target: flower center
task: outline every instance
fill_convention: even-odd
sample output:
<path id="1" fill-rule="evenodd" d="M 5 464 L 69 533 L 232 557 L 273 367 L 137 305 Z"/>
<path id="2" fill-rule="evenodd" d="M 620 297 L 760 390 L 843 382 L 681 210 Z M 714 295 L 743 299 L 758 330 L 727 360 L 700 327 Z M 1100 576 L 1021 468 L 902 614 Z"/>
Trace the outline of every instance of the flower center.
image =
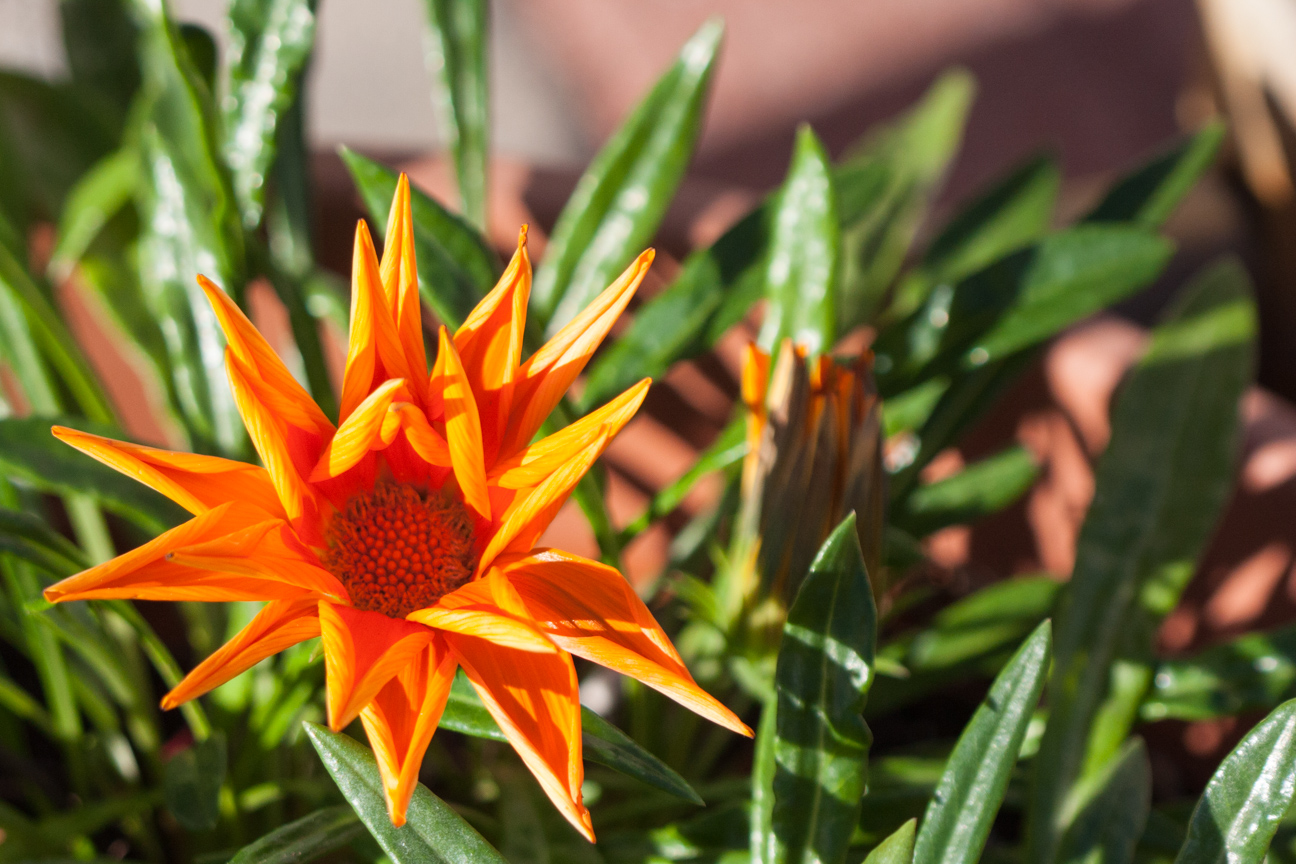
<path id="1" fill-rule="evenodd" d="M 355 607 L 401 618 L 416 610 L 432 606 L 441 597 L 469 581 L 476 565 L 472 519 L 465 506 L 445 490 L 423 493 L 413 487 L 395 483 L 380 483 L 371 492 L 354 497 L 330 524 L 324 566 L 343 582 Z"/>

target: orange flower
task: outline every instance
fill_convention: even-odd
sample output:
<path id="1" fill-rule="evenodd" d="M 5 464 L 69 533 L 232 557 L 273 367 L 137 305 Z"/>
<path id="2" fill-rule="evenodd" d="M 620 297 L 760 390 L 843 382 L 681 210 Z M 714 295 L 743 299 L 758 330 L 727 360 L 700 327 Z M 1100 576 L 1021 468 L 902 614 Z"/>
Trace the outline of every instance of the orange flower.
<path id="1" fill-rule="evenodd" d="M 317 635 L 323 639 L 329 725 L 339 731 L 358 716 L 376 753 L 392 822 L 400 826 L 457 668 L 462 667 L 489 711 L 560 812 L 591 841 L 594 833 L 580 794 L 583 776 L 579 701 L 572 653 L 630 675 L 730 730 L 752 734 L 735 715 L 696 685 L 668 638 L 621 575 L 611 567 L 567 553 L 533 546 L 578 482 L 644 400 L 647 379 L 576 423 L 532 444 L 533 437 L 625 307 L 653 260 L 651 249 L 534 355 L 522 362 L 523 331 L 531 279 L 524 227 L 507 272 L 452 337 L 441 327 L 430 377 L 425 358 L 407 178 L 400 178 L 380 263 L 364 221 L 356 227 L 350 333 L 338 427 L 320 410 L 237 306 L 215 285 L 199 276 L 227 337 L 227 370 L 239 410 L 265 468 L 214 457 L 158 450 L 56 427 L 58 438 L 175 500 L 195 517 L 143 546 L 46 589 L 49 601 L 102 598 L 267 602 L 250 624 L 189 674 L 161 703 L 168 709 L 207 692 L 274 653 Z"/>

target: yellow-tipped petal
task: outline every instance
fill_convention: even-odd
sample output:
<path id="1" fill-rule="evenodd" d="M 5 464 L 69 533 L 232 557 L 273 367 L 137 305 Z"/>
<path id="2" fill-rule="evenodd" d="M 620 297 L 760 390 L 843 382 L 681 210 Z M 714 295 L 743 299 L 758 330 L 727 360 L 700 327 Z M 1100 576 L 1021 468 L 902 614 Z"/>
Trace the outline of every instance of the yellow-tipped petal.
<path id="1" fill-rule="evenodd" d="M 402 172 L 399 178 L 388 219 L 383 255 L 379 270 L 387 304 L 396 328 L 408 368 L 412 376 L 410 386 L 420 404 L 424 401 L 427 372 L 421 317 L 422 310 L 418 287 L 418 277 L 414 246 L 414 233 L 408 176 Z"/>
<path id="2" fill-rule="evenodd" d="M 382 688 L 433 640 L 433 631 L 417 623 L 389 617 L 384 614 L 321 601 L 318 606 L 325 661 L 327 711 L 330 728 L 338 732 L 351 722 Z"/>
<path id="3" fill-rule="evenodd" d="M 463 495 L 464 501 L 484 519 L 490 519 L 490 506 L 485 473 L 480 420 L 472 390 L 457 352 L 444 327 L 439 330 L 439 347 L 433 378 L 433 389 L 440 395 L 444 410 L 446 437 L 453 470 Z"/>
<path id="4" fill-rule="evenodd" d="M 375 382 L 395 378 L 412 379 L 412 375 L 384 292 L 375 250 L 366 224 L 362 219 L 357 226 L 353 257 L 351 323 L 347 362 L 344 373 L 340 418 L 343 422 L 372 391 Z"/>
<path id="5" fill-rule="evenodd" d="M 406 379 L 392 379 L 383 383 L 355 408 L 341 425 L 326 447 L 309 478 L 312 483 L 340 475 L 356 464 L 372 449 L 378 449 L 391 443 L 391 438 L 383 439 L 383 428 L 393 401 L 409 399 Z"/>

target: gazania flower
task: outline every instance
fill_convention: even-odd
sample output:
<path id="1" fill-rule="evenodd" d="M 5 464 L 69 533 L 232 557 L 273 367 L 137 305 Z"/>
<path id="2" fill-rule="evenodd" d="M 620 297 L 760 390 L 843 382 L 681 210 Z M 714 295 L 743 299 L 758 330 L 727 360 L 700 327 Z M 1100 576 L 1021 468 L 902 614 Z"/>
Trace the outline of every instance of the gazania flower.
<path id="1" fill-rule="evenodd" d="M 652 261 L 651 249 L 541 349 L 524 361 L 520 358 L 531 276 L 524 228 L 514 257 L 498 284 L 451 337 L 442 327 L 431 374 L 425 358 L 407 178 L 401 176 L 380 263 L 364 221 L 358 225 L 354 249 L 350 340 L 337 427 L 299 385 L 254 326 L 218 287 L 198 277 L 227 336 L 227 371 L 240 413 L 265 468 L 214 457 L 159 450 L 56 427 L 53 433 L 74 447 L 163 493 L 195 516 L 143 546 L 48 588 L 49 601 L 100 598 L 267 602 L 248 626 L 191 672 L 161 703 L 168 709 L 207 692 L 271 655 L 311 637 L 322 636 L 329 726 L 339 731 L 358 716 L 375 751 L 393 823 L 400 826 L 457 668 L 462 668 L 494 718 L 555 805 L 590 840 L 594 833 L 581 797 L 583 774 L 578 693 L 572 653 L 634 677 L 727 728 L 751 735 L 738 718 L 697 686 L 659 625 L 616 569 L 558 550 L 533 547 L 572 489 L 639 407 L 649 383 L 645 380 L 571 426 L 533 443 L 534 436 L 629 301 Z"/>

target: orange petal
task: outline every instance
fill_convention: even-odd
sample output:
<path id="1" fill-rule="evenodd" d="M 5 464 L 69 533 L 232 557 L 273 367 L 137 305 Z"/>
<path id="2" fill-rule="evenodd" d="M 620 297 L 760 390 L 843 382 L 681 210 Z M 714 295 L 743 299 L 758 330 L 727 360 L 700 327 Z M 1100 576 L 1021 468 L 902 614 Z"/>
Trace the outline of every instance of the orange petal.
<path id="1" fill-rule="evenodd" d="M 318 607 L 324 648 L 327 690 L 326 699 L 329 724 L 334 731 L 339 731 L 351 722 L 376 695 L 382 687 L 432 641 L 433 633 L 422 625 L 378 613 L 321 601 Z"/>
<path id="2" fill-rule="evenodd" d="M 295 538 L 286 522 L 276 519 L 256 524 L 213 540 L 176 548 L 166 554 L 166 561 L 187 567 L 227 574 L 267 579 L 296 587 L 316 597 L 348 602 L 347 592 L 337 578 L 318 564 L 318 558 Z"/>
<path id="3" fill-rule="evenodd" d="M 498 645 L 521 651 L 545 653 L 555 653 L 557 649 L 547 638 L 528 622 L 508 613 L 498 606 L 492 592 L 491 577 L 471 582 L 444 596 L 433 607 L 412 612 L 406 618 L 436 629 L 480 638 Z M 501 576 L 495 576 L 493 580 L 503 580 Z"/>
<path id="4" fill-rule="evenodd" d="M 353 258 L 350 336 L 342 392 L 340 419 L 344 422 L 372 390 L 374 380 L 382 381 L 392 378 L 412 378 L 395 323 L 385 297 L 374 247 L 366 224 L 362 219 L 357 226 Z"/>
<path id="5" fill-rule="evenodd" d="M 519 232 L 517 251 L 495 287 L 474 309 L 455 334 L 454 339 L 481 414 L 487 462 L 491 462 L 506 430 L 511 406 L 512 384 L 520 362 L 532 274 L 527 248 L 527 226 L 523 225 Z"/>
<path id="6" fill-rule="evenodd" d="M 315 494 L 304 481 L 292 453 L 287 435 L 270 409 L 259 400 L 248 382 L 244 368 L 227 350 L 227 372 L 236 404 L 249 435 L 268 473 L 284 512 L 294 524 L 303 519 L 313 517 L 318 511 L 318 502 Z"/>
<path id="7" fill-rule="evenodd" d="M 383 255 L 379 270 L 386 300 L 397 330 L 408 368 L 415 376 L 409 381 L 421 405 L 425 401 L 426 373 L 426 359 L 423 338 L 417 267 L 414 246 L 414 234 L 408 177 L 403 171 L 400 176 L 389 214 Z"/>
<path id="8" fill-rule="evenodd" d="M 524 497 L 519 495 L 504 513 L 499 527 L 489 541 L 479 561 L 477 572 L 484 573 L 498 554 L 506 552 L 526 552 L 531 548 L 556 515 L 576 485 L 604 450 L 610 438 L 605 427 L 593 442 L 573 456 Z"/>
<path id="9" fill-rule="evenodd" d="M 517 373 L 509 426 L 499 452 L 505 458 L 526 445 L 583 369 L 588 360 L 622 312 L 649 269 L 655 254 L 650 248 L 640 255 L 620 277 L 521 366 Z"/>
<path id="10" fill-rule="evenodd" d="M 170 710 L 217 687 L 266 658 L 302 641 L 318 636 L 320 632 L 316 601 L 312 599 L 270 602 L 233 638 L 196 667 L 161 700 L 163 710 Z"/>
<path id="11" fill-rule="evenodd" d="M 339 475 L 356 464 L 371 450 L 390 444 L 392 439 L 382 440 L 382 432 L 389 408 L 395 400 L 410 398 L 406 379 L 390 379 L 379 386 L 348 415 L 324 449 L 309 478 L 311 482 L 318 482 Z"/>
<path id="12" fill-rule="evenodd" d="M 424 755 L 443 712 L 453 680 L 457 663 L 442 640 L 437 637 L 395 677 L 386 683 L 371 703 L 360 712 L 360 718 L 375 754 L 392 823 L 398 828 L 405 823 L 406 811 L 416 785 Z"/>
<path id="13" fill-rule="evenodd" d="M 158 491 L 196 515 L 229 501 L 245 501 L 275 516 L 285 516 L 265 468 L 218 457 L 167 451 L 102 437 L 66 427 L 56 426 L 51 429 L 55 437 L 112 468 Z"/>
<path id="14" fill-rule="evenodd" d="M 277 395 L 275 413 L 282 421 L 327 438 L 335 428 L 308 393 L 296 380 L 255 326 L 222 290 L 204 276 L 198 275 L 197 280 L 212 306 L 226 336 L 229 350 L 256 378 Z"/>
<path id="15" fill-rule="evenodd" d="M 561 430 L 527 447 L 495 465 L 487 478 L 491 485 L 512 489 L 522 489 L 537 485 L 570 458 L 571 454 L 592 444 L 605 431 L 609 438 L 614 437 L 635 414 L 645 398 L 651 379 L 644 379 L 607 404 Z"/>
<path id="16" fill-rule="evenodd" d="M 297 599 L 312 595 L 308 589 L 266 576 L 223 573 L 196 569 L 168 560 L 168 554 L 176 550 L 229 537 L 266 520 L 267 514 L 251 506 L 235 502 L 214 508 L 160 535 L 152 541 L 45 589 L 44 597 L 51 602 L 85 599 L 197 600 L 208 601 Z"/>
<path id="17" fill-rule="evenodd" d="M 558 550 L 544 550 L 506 564 L 498 565 L 517 591 L 529 616 L 540 630 L 564 650 L 641 681 L 719 725 L 750 737 L 752 732 L 737 716 L 698 686 L 656 620 L 620 573 L 614 568 Z"/>
<path id="18" fill-rule="evenodd" d="M 487 491 L 480 420 L 474 396 L 458 354 L 445 329 L 440 327 L 438 353 L 432 379 L 432 390 L 439 395 L 444 406 L 446 438 L 454 474 L 459 483 L 465 502 L 484 519 L 490 519 L 490 506 Z"/>
<path id="19" fill-rule="evenodd" d="M 451 467 L 452 463 L 448 444 L 429 424 L 423 411 L 413 404 L 397 402 L 390 407 L 381 432 L 382 440 L 387 441 L 394 439 L 395 431 L 389 424 L 395 424 L 405 432 L 406 439 L 418 456 L 431 465 L 443 468 Z"/>
<path id="20" fill-rule="evenodd" d="M 557 808 L 592 843 L 594 836 L 589 814 L 581 800 L 583 774 L 580 714 L 577 679 L 570 656 L 563 651 L 552 654 L 528 653 L 501 647 L 481 639 L 457 634 L 445 634 L 446 641 L 494 719 Z"/>

